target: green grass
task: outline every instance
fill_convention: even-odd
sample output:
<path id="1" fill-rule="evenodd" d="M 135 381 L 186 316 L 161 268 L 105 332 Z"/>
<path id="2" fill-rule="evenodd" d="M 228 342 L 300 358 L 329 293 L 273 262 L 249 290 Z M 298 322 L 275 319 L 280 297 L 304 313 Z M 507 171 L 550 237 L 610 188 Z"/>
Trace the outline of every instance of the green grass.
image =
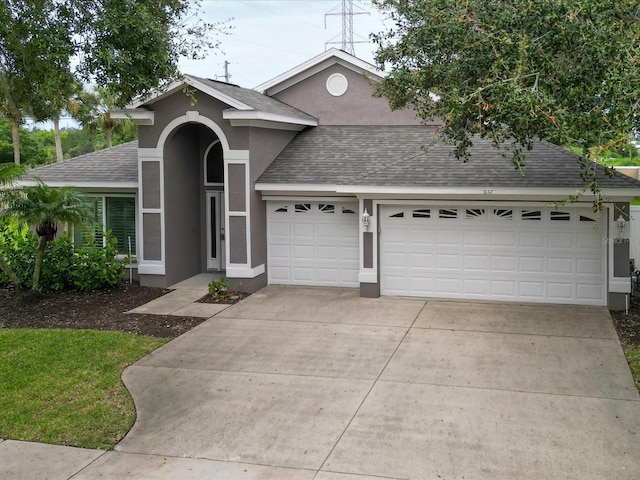
<path id="1" fill-rule="evenodd" d="M 640 345 L 634 345 L 627 343 L 622 342 L 622 347 L 626 358 L 636 381 L 636 386 L 640 392 Z"/>
<path id="2" fill-rule="evenodd" d="M 112 448 L 129 430 L 135 420 L 135 409 L 131 398 L 120 379 L 121 372 L 127 366 L 168 341 L 164 339 L 138 336 L 131 334 L 85 330 L 58 330 L 9 329 L 0 331 L 0 438 L 40 442 L 89 448 Z"/>

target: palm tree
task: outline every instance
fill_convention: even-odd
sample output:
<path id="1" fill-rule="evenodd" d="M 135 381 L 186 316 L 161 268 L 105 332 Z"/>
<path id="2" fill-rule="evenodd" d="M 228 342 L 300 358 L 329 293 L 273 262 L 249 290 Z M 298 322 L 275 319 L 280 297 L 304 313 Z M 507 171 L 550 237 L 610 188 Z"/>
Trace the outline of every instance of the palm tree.
<path id="1" fill-rule="evenodd" d="M 3 216 L 16 218 L 34 227 L 39 238 L 34 267 L 32 290 L 37 291 L 39 287 L 39 280 L 43 257 L 47 243 L 55 238 L 58 223 L 65 223 L 76 226 L 83 226 L 92 220 L 91 205 L 81 193 L 69 187 L 63 187 L 57 188 L 49 187 L 40 181 L 38 185 L 11 190 L 5 193 L 4 204 L 2 211 Z"/>
<path id="2" fill-rule="evenodd" d="M 125 134 L 135 129 L 135 125 L 130 119 L 115 119 L 111 117 L 110 110 L 114 108 L 116 100 L 114 94 L 105 88 L 97 87 L 91 92 L 82 90 L 77 94 L 77 106 L 74 111 L 70 112 L 81 124 L 85 128 L 92 132 L 104 130 L 106 137 L 106 148 L 112 147 L 112 139 L 114 131 Z"/>

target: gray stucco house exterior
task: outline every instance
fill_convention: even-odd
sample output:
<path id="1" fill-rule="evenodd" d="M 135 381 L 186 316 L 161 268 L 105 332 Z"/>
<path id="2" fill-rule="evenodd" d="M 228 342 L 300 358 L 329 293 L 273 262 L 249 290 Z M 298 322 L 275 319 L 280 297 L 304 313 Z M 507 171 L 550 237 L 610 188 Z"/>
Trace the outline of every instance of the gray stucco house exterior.
<path id="1" fill-rule="evenodd" d="M 640 182 L 618 173 L 609 178 L 598 164 L 593 165 L 606 196 L 606 209 L 595 214 L 588 193 L 575 203 L 557 204 L 583 187 L 576 155 L 541 140 L 527 153 L 524 177 L 512 167 L 510 156 L 484 140 L 475 140 L 468 163 L 456 160 L 436 135 L 437 125 L 424 124 L 409 111 L 391 111 L 385 99 L 372 97 L 373 85 L 385 72 L 334 48 L 254 89 L 191 76 L 113 115 L 130 116 L 139 126 L 139 141 L 38 169 L 31 174 L 52 185 L 73 185 L 97 196 L 106 226 L 130 215 L 138 273 L 142 285 L 167 286 L 202 272 L 224 271 L 232 289 L 254 291 L 268 284 L 354 287 L 367 297 L 384 295 L 596 305 L 623 308 L 630 289 L 628 227 L 619 219 L 629 220 L 629 199 L 640 194 Z M 185 86 L 194 96 L 184 95 Z"/>

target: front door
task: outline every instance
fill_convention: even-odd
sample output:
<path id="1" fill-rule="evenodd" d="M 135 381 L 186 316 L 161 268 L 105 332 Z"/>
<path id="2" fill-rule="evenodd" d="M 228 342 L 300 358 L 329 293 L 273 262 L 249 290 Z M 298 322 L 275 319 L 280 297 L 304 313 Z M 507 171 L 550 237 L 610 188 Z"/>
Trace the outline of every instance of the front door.
<path id="1" fill-rule="evenodd" d="M 211 270 L 224 270 L 226 267 L 225 254 L 225 233 L 224 210 L 224 192 L 220 191 L 214 192 L 207 192 L 206 204 L 207 228 L 207 267 Z"/>

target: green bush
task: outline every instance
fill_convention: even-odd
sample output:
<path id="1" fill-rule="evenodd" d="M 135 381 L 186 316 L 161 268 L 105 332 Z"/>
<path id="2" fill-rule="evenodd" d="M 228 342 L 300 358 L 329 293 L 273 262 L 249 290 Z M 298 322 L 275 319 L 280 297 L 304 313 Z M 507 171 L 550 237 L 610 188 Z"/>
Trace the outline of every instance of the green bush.
<path id="1" fill-rule="evenodd" d="M 106 235 L 106 246 L 104 247 L 93 244 L 81 247 L 77 252 L 73 270 L 73 287 L 82 291 L 89 291 L 114 287 L 122 282 L 127 259 L 121 260 L 117 259 L 118 250 L 117 245 L 117 239 L 111 235 L 110 230 Z"/>
<path id="2" fill-rule="evenodd" d="M 106 247 L 94 243 L 75 249 L 71 240 L 66 234 L 47 245 L 43 260 L 40 282 L 43 291 L 58 291 L 66 289 L 73 289 L 88 291 L 111 288 L 123 281 L 124 271 L 127 260 L 117 260 L 117 240 L 106 231 Z M 23 288 L 31 288 L 35 255 L 39 238 L 25 226 L 16 222 L 0 224 L 0 255 L 3 255 L 20 280 Z M 0 286 L 10 286 L 11 282 L 4 272 L 0 271 Z"/>
<path id="3" fill-rule="evenodd" d="M 222 292 L 226 291 L 228 284 L 227 278 L 223 277 L 218 280 L 212 280 L 209 285 L 209 292 L 214 298 L 218 298 Z"/>

